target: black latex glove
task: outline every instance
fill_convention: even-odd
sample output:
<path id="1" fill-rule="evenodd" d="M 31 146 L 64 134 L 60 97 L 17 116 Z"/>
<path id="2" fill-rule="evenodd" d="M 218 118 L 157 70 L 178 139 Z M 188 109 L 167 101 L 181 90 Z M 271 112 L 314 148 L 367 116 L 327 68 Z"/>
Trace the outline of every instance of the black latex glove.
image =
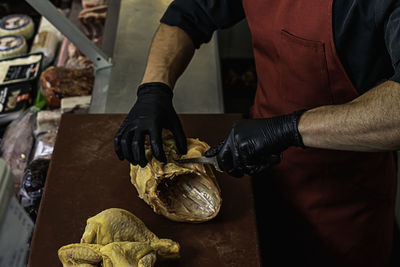
<path id="1" fill-rule="evenodd" d="M 163 128 L 168 129 L 174 134 L 177 148 L 179 153 L 183 154 L 187 154 L 187 147 L 186 138 L 179 119 L 173 107 L 172 100 L 173 95 L 172 91 L 166 84 L 154 82 L 140 85 L 137 92 L 137 100 L 122 124 L 114 139 L 114 145 L 115 151 L 120 160 L 126 159 L 134 165 L 138 164 L 142 167 L 146 167 L 147 161 L 145 156 L 144 145 L 145 137 L 148 133 L 150 137 L 150 142 L 153 153 L 156 159 L 162 162 L 166 162 L 166 158 L 162 143 L 162 137 L 161 133 Z"/>
<path id="2" fill-rule="evenodd" d="M 301 115 L 304 111 L 299 111 L 292 114 L 264 119 L 245 119 L 237 121 L 234 125 L 226 139 L 217 146 L 212 148 L 205 153 L 206 157 L 216 156 L 220 167 L 224 171 L 235 177 L 241 177 L 245 174 L 253 175 L 262 172 L 271 166 L 280 162 L 280 154 L 290 146 L 297 146 L 304 147 L 298 128 L 298 122 Z"/>

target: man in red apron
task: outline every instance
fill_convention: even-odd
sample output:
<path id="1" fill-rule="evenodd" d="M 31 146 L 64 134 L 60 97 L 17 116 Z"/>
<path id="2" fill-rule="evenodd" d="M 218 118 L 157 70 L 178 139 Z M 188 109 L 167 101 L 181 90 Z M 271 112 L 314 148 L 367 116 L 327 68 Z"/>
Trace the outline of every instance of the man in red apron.
<path id="1" fill-rule="evenodd" d="M 251 30 L 258 81 L 258 85 L 251 118 L 238 121 L 223 142 L 206 153 L 207 157 L 216 155 L 221 168 L 233 176 L 240 177 L 246 174 L 254 176 L 257 212 L 265 216 L 258 216 L 261 240 L 269 246 L 262 246 L 262 252 L 276 267 L 291 264 L 302 266 L 388 266 L 392 252 L 394 224 L 394 204 L 396 189 L 396 165 L 393 151 L 398 150 L 400 143 L 400 2 L 392 0 L 359 1 L 353 0 L 175 0 L 168 9 L 154 38 L 142 84 L 138 89 L 138 98 L 115 137 L 115 149 L 120 159 L 126 159 L 134 164 L 147 165 L 143 145 L 145 135 L 149 134 L 153 152 L 160 161 L 165 161 L 161 138 L 161 128 L 168 128 L 175 134 L 177 147 L 181 154 L 186 153 L 186 139 L 172 104 L 172 89 L 176 81 L 189 62 L 196 48 L 209 40 L 214 30 L 230 26 L 245 17 Z M 282 154 L 282 162 L 273 166 L 275 154 Z"/>

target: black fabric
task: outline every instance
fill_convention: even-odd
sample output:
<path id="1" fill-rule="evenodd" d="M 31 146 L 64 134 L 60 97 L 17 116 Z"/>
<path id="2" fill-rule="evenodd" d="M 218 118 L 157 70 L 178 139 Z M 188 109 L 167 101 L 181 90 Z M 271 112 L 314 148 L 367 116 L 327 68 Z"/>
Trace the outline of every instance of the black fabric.
<path id="1" fill-rule="evenodd" d="M 388 79 L 400 82 L 400 70 L 398 65 L 400 58 L 400 1 L 390 0 L 376 0 L 370 1 L 354 0 L 350 1 L 346 0 L 335 0 L 333 8 L 333 24 L 335 44 L 337 49 L 338 54 L 346 71 L 359 93 L 362 94 L 380 82 Z M 396 73 L 393 71 L 396 67 Z"/>
<path id="2" fill-rule="evenodd" d="M 172 26 L 177 26 L 183 29 L 192 39 L 196 48 L 198 48 L 201 44 L 206 43 L 210 40 L 214 31 L 218 29 L 223 29 L 231 26 L 243 19 L 245 17 L 241 0 L 175 0 L 170 5 L 161 20 L 161 22 Z"/>
<path id="3" fill-rule="evenodd" d="M 380 82 L 386 80 L 400 81 L 400 0 L 335 0 L 333 7 L 333 24 L 335 45 L 339 56 L 349 77 L 360 94 L 364 93 Z M 175 0 L 170 5 L 161 20 L 162 23 L 182 28 L 192 39 L 197 48 L 203 43 L 209 42 L 214 30 L 226 28 L 235 24 L 244 18 L 244 12 L 240 0 Z"/>

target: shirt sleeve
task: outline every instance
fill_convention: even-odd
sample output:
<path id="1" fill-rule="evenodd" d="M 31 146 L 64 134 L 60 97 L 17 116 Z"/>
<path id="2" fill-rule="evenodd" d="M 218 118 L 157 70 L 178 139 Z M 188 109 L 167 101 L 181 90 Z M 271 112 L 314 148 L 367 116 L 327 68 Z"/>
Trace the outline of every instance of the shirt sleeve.
<path id="1" fill-rule="evenodd" d="M 389 79 L 400 83 L 400 3 L 393 10 L 387 20 L 385 27 L 385 40 L 386 44 L 392 63 L 394 70 L 394 75 Z"/>
<path id="2" fill-rule="evenodd" d="M 169 6 L 160 21 L 162 23 L 172 26 L 177 26 L 186 32 L 193 41 L 196 48 L 199 48 L 201 44 L 209 42 L 214 31 L 218 29 L 223 29 L 232 26 L 244 18 L 244 13 L 241 0 L 174 0 Z"/>

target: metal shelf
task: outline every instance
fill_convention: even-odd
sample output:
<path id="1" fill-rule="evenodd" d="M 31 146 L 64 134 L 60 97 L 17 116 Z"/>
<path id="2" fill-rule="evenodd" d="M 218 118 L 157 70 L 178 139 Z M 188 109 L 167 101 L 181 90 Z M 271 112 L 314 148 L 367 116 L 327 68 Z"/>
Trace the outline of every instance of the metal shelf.
<path id="1" fill-rule="evenodd" d="M 159 24 L 159 20 L 172 0 L 128 0 L 124 1 L 116 0 L 109 0 L 109 6 L 103 39 L 102 50 L 97 47 L 75 26 L 66 18 L 60 15 L 56 8 L 47 0 L 25 0 L 30 4 L 64 34 L 69 40 L 75 44 L 80 51 L 95 64 L 95 81 L 89 113 L 127 113 L 132 106 L 136 99 L 136 89 L 140 82 L 143 75 L 152 38 Z M 178 113 L 224 113 L 222 86 L 220 75 L 219 59 L 217 38 L 214 36 L 210 42 L 204 45 L 197 51 L 188 68 L 178 81 L 174 93 L 174 104 Z"/>

